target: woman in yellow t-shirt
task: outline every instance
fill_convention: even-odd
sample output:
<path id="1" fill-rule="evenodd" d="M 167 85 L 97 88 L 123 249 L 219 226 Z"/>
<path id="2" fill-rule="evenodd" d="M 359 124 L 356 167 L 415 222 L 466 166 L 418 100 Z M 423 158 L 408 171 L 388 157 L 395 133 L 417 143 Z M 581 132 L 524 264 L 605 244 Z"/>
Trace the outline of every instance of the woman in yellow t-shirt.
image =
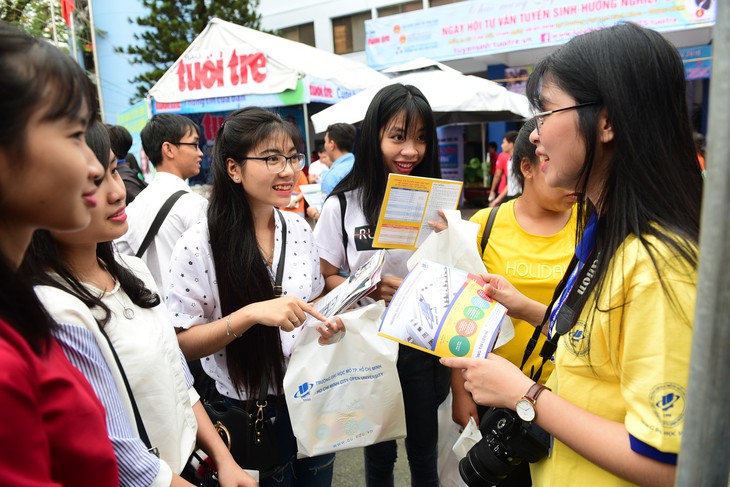
<path id="1" fill-rule="evenodd" d="M 523 191 L 521 197 L 500 205 L 485 247 L 482 238 L 490 213 L 497 210 L 490 207 L 479 211 L 470 220 L 480 225 L 477 240 L 477 247 L 483 249 L 482 257 L 487 271 L 505 276 L 523 295 L 546 305 L 550 302 L 553 292 L 566 270 L 575 249 L 576 221 L 576 194 L 568 190 L 548 187 L 545 182 L 545 176 L 540 169 L 540 159 L 535 153 L 535 145 L 530 142 L 529 137 L 535 126 L 534 120 L 530 120 L 521 129 L 515 143 L 512 160 L 514 173 L 520 181 Z M 464 428 L 472 416 L 479 425 L 481 415 L 472 397 L 464 388 L 464 380 L 460 370 L 454 369 L 452 373 L 452 419 Z M 535 329 L 528 321 L 512 318 L 516 336 L 509 342 L 494 351 L 498 354 L 520 367 L 527 344 Z M 499 485 L 530 485 L 529 465 L 525 462 Z M 546 337 L 542 336 L 522 370 L 527 375 L 538 369 L 542 360 L 538 353 Z M 539 380 L 544 382 L 552 370 L 552 365 L 547 363 Z"/>
<path id="2" fill-rule="evenodd" d="M 549 453 L 530 467 L 536 486 L 673 486 L 684 420 L 696 290 L 702 177 L 699 173 L 685 97 L 683 64 L 677 51 L 660 33 L 626 22 L 576 37 L 536 65 L 527 83 L 527 95 L 538 112 L 531 140 L 535 144 L 547 185 L 583 193 L 589 202 L 587 219 L 583 220 L 584 206 L 578 205 L 578 223 L 586 226 L 556 302 L 550 308 L 521 294 L 504 277 L 486 274 L 487 293 L 508 308 L 510 315 L 540 326 L 548 310 L 548 339 L 555 344 L 554 370 L 545 387 L 534 382 L 510 362 L 492 353 L 486 359 L 442 358 L 444 364 L 462 370 L 465 387 L 479 404 L 512 409 L 524 422 L 533 423 L 553 436 Z"/>

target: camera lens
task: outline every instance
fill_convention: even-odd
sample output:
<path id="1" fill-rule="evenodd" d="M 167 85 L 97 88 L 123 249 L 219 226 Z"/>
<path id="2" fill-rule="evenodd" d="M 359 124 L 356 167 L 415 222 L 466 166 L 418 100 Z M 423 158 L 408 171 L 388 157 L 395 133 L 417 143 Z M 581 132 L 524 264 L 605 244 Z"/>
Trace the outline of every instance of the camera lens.
<path id="1" fill-rule="evenodd" d="M 513 434 L 520 429 L 521 423 L 510 410 L 498 408 L 491 408 L 483 415 L 481 429 L 483 437 L 477 444 L 473 446 L 459 464 L 459 471 L 462 478 L 469 487 L 495 486 L 505 478 L 522 462 L 522 458 L 518 457 L 511 448 L 509 441 Z"/>
<path id="2" fill-rule="evenodd" d="M 499 439 L 493 436 L 487 436 L 475 445 L 459 463 L 459 473 L 468 487 L 483 487 L 496 485 L 502 480 L 523 460 L 512 456 Z"/>

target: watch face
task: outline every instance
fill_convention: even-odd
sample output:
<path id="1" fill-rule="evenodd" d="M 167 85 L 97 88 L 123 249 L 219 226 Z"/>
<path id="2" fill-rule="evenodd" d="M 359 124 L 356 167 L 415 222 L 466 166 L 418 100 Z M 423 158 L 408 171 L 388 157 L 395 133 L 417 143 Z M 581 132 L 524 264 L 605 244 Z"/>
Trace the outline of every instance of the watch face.
<path id="1" fill-rule="evenodd" d="M 528 422 L 530 422 L 534 420 L 536 416 L 536 412 L 533 404 L 528 400 L 524 398 L 517 402 L 516 407 L 516 413 L 521 420 Z"/>

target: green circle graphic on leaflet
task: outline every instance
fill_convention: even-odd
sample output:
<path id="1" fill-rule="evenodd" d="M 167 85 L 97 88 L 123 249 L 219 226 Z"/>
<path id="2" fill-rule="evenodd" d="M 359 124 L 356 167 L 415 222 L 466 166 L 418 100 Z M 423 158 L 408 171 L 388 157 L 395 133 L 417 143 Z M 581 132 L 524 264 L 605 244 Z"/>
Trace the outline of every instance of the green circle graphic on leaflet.
<path id="1" fill-rule="evenodd" d="M 455 356 L 459 357 L 463 357 L 469 353 L 470 347 L 469 340 L 462 336 L 454 336 L 449 342 L 449 349 L 451 353 Z"/>
<path id="2" fill-rule="evenodd" d="M 464 310 L 463 314 L 467 318 L 477 321 L 482 319 L 485 315 L 484 311 L 480 308 L 475 306 L 467 306 Z"/>

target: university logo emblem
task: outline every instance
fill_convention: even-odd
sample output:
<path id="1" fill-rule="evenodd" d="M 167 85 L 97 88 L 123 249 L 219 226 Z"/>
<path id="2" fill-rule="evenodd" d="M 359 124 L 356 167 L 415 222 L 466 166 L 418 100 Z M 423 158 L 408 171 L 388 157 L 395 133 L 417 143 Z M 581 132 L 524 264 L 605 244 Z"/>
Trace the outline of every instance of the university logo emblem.
<path id="1" fill-rule="evenodd" d="M 306 382 L 298 386 L 298 391 L 294 394 L 294 398 L 301 399 L 308 397 L 312 391 L 314 384 Z"/>
<path id="2" fill-rule="evenodd" d="M 668 427 L 675 426 L 683 419 L 686 405 L 686 392 L 684 388 L 674 383 L 665 383 L 657 386 L 650 393 L 649 400 L 657 417 L 661 420 L 663 425 Z"/>
<path id="3" fill-rule="evenodd" d="M 586 323 L 583 321 L 578 321 L 570 331 L 567 336 L 569 345 L 574 354 L 578 356 L 582 356 L 588 353 L 588 343 L 586 331 Z"/>

